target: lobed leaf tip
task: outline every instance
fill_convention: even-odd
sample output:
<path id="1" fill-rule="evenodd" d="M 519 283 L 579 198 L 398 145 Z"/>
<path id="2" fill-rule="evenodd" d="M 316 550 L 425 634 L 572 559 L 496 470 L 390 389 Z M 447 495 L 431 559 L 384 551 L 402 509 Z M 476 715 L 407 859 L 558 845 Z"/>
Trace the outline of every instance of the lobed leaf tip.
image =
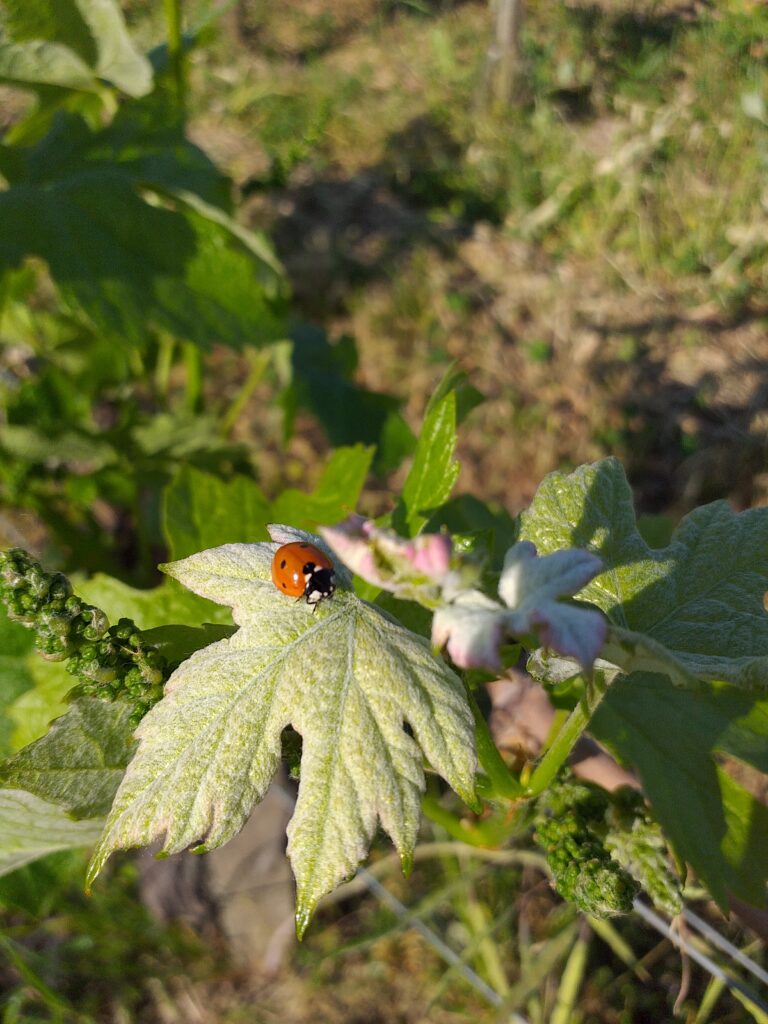
<path id="1" fill-rule="evenodd" d="M 296 934 L 298 941 L 302 941 L 315 909 L 316 903 L 308 905 L 306 901 L 297 896 L 296 910 L 295 915 L 295 924 Z"/>
<path id="2" fill-rule="evenodd" d="M 413 850 L 409 849 L 400 853 L 401 866 L 404 877 L 408 878 L 412 872 L 414 864 L 414 859 Z"/>

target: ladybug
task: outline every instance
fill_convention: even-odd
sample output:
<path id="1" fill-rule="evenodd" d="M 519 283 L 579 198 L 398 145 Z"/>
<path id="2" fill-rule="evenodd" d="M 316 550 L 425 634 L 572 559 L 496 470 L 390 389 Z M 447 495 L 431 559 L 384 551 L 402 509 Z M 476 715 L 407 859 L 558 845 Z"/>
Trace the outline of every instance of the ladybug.
<path id="1" fill-rule="evenodd" d="M 331 560 L 315 546 L 307 542 L 291 542 L 280 547 L 274 554 L 271 570 L 273 584 L 286 595 L 299 598 L 305 597 L 308 604 L 314 606 L 324 599 L 330 598 L 335 591 L 335 575 Z"/>

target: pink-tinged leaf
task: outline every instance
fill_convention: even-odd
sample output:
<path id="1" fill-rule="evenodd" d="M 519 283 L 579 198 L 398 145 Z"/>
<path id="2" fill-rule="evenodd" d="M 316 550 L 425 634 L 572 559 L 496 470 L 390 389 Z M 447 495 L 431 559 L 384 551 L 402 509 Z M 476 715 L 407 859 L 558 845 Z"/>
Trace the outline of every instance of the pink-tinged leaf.
<path id="1" fill-rule="evenodd" d="M 572 656 L 589 672 L 604 645 L 607 633 L 607 622 L 600 612 L 553 601 L 549 601 L 523 615 L 514 612 L 507 620 L 509 630 L 517 635 L 535 631 L 543 646 L 565 656 Z"/>
<path id="2" fill-rule="evenodd" d="M 452 571 L 452 541 L 445 534 L 423 534 L 411 539 L 402 538 L 392 531 L 380 528 L 358 516 L 354 516 L 336 526 L 321 528 L 321 534 L 334 552 L 352 571 L 370 583 L 405 599 L 414 600 L 433 610 L 440 605 L 440 588 Z"/>
<path id="3" fill-rule="evenodd" d="M 500 647 L 504 637 L 506 612 L 502 607 L 477 591 L 463 591 L 454 603 L 439 608 L 434 615 L 432 629 L 432 644 L 439 649 L 446 648 L 455 665 L 464 668 L 483 667 L 494 669 L 501 668 Z"/>
<path id="4" fill-rule="evenodd" d="M 603 570 L 602 561 L 591 552 L 578 549 L 561 550 L 542 557 L 538 556 L 534 544 L 528 541 L 522 541 L 510 548 L 505 557 L 504 566 L 499 585 L 499 594 L 508 607 L 519 610 L 531 603 L 539 604 L 544 600 L 574 595 Z"/>

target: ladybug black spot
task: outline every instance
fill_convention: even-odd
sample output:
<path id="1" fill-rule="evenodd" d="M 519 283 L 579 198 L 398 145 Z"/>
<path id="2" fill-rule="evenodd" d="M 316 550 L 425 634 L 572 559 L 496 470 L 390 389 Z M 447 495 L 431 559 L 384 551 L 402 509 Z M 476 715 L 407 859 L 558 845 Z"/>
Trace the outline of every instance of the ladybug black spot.
<path id="1" fill-rule="evenodd" d="M 287 564 L 285 559 L 283 559 L 280 564 L 280 569 L 285 569 L 286 565 Z"/>

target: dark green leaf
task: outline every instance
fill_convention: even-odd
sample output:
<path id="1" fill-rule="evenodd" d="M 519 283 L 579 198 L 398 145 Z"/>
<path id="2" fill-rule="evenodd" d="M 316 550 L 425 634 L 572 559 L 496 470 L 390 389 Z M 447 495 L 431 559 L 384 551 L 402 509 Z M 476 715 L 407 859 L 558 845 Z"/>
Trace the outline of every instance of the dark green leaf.
<path id="1" fill-rule="evenodd" d="M 257 484 L 242 475 L 226 481 L 189 467 L 183 467 L 164 492 L 163 507 L 164 532 L 172 558 L 179 559 L 204 549 L 231 542 L 250 542 L 269 539 L 265 524 L 270 521 L 270 506 Z"/>
<path id="2" fill-rule="evenodd" d="M 183 625 L 174 625 L 162 626 L 143 631 L 142 636 L 149 643 L 156 647 L 172 666 L 187 659 L 196 651 L 212 643 L 231 636 L 235 630 L 235 626 L 219 625 L 205 622 L 200 628 Z"/>
<path id="3" fill-rule="evenodd" d="M 286 489 L 273 502 L 271 514 L 273 521 L 286 523 L 299 528 L 312 530 L 318 525 L 331 525 L 347 517 L 355 508 L 368 473 L 374 452 L 373 448 L 357 445 L 347 448 L 338 448 L 332 454 L 314 491 L 310 494 L 294 489 Z"/>
<path id="4" fill-rule="evenodd" d="M 439 402 L 435 403 L 425 420 L 418 441 L 412 467 L 405 482 L 400 500 L 393 514 L 393 523 L 398 532 L 414 537 L 430 518 L 430 513 L 447 501 L 459 475 L 460 465 L 454 459 L 456 440 L 456 396 L 454 391 L 449 391 Z"/>
<path id="5" fill-rule="evenodd" d="M 282 278 L 263 243 L 229 221 L 221 211 L 188 194 L 148 203 L 124 172 L 99 168 L 43 185 L 18 185 L 0 194 L 0 267 L 16 268 L 30 255 L 44 259 L 63 296 L 107 333 L 128 343 L 141 344 L 149 331 L 161 329 L 209 348 L 216 341 L 237 347 L 260 342 L 282 335 Z"/>
<path id="6" fill-rule="evenodd" d="M 768 874 L 768 810 L 716 765 L 711 753 L 718 749 L 728 749 L 764 763 L 767 700 L 757 710 L 748 696 L 730 689 L 700 696 L 671 688 L 664 677 L 636 672 L 629 677 L 617 680 L 607 693 L 592 722 L 591 732 L 638 770 L 652 806 L 680 856 L 691 864 L 721 906 L 725 908 L 729 891 L 753 905 L 763 905 Z M 761 734 L 746 741 L 745 725 L 760 720 Z"/>
<path id="7" fill-rule="evenodd" d="M 344 339 L 335 345 L 331 344 L 323 331 L 303 324 L 292 332 L 293 349 L 292 364 L 295 395 L 292 400 L 310 409 L 320 420 L 333 446 L 349 445 L 358 442 L 365 444 L 378 444 L 390 414 L 397 411 L 400 402 L 391 396 L 375 393 L 359 387 L 350 377 L 356 359 L 352 339 Z"/>

